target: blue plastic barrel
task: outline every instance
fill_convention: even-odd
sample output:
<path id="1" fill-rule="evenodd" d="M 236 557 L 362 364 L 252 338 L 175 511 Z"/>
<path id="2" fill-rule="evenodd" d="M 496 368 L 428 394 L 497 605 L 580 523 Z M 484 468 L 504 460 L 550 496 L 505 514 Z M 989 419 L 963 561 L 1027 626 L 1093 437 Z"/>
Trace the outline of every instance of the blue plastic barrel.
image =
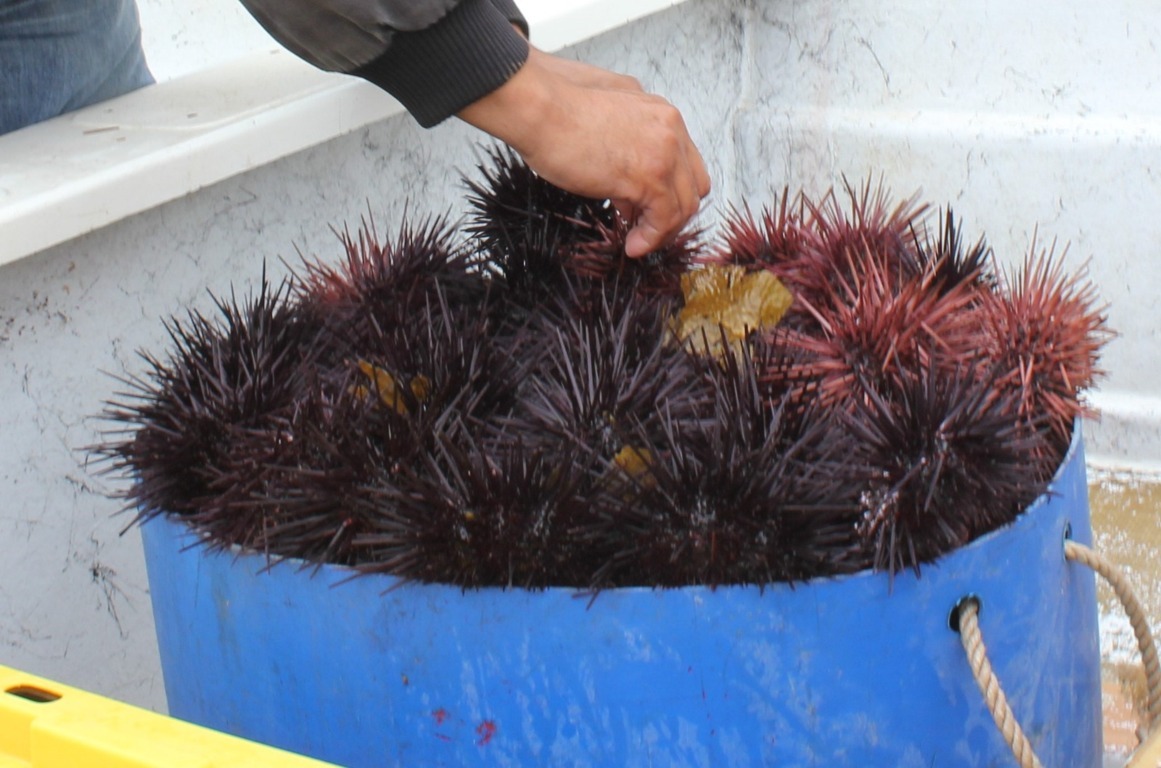
<path id="1" fill-rule="evenodd" d="M 1097 611 L 1093 574 L 1063 557 L 1065 531 L 1082 544 L 1091 542 L 1084 460 L 1079 431 L 1051 489 L 1015 522 L 924 568 L 921 577 L 869 573 L 793 586 L 609 590 L 592 602 L 568 589 L 462 591 L 455 587 L 397 584 L 389 577 L 349 579 L 344 568 L 300 569 L 283 564 L 267 572 L 261 555 L 206 552 L 180 522 L 157 518 L 143 529 L 167 697 L 173 716 L 347 766 L 913 766 L 917 767 L 1013 765 L 972 676 L 948 617 L 963 596 L 981 599 L 980 621 L 993 665 L 1035 750 L 1047 766 L 1099 766 L 1102 752 Z"/>

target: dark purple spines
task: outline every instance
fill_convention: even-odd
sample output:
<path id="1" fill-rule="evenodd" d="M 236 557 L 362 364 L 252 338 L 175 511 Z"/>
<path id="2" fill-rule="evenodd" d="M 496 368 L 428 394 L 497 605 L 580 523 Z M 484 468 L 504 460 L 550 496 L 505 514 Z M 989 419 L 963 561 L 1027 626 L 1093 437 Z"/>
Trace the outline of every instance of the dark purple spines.
<path id="1" fill-rule="evenodd" d="M 579 520 L 591 511 L 584 495 L 585 473 L 573 471 L 575 451 L 559 445 L 545 450 L 528 447 L 517 441 L 502 441 L 489 447 L 462 432 L 459 440 L 443 439 L 424 458 L 424 466 L 406 474 L 394 488 L 382 492 L 383 502 L 391 508 L 377 530 L 364 538 L 376 551 L 375 563 L 362 566 L 366 572 L 387 572 L 413 581 L 454 583 L 466 587 L 493 586 L 536 588 L 551 586 L 587 587 L 589 574 L 576 566 L 586 564 L 574 532 Z"/>
<path id="2" fill-rule="evenodd" d="M 515 302 L 526 306 L 557 293 L 571 254 L 584 243 L 605 240 L 607 231 L 614 229 L 617 215 L 615 209 L 605 201 L 590 199 L 561 190 L 538 176 L 511 150 L 492 148 L 487 151 L 487 161 L 479 165 L 482 181 L 466 181 L 469 191 L 468 202 L 474 210 L 465 231 L 473 237 L 489 265 L 504 280 Z"/>
<path id="3" fill-rule="evenodd" d="M 180 513 L 215 547 L 243 546 L 271 557 L 335 563 L 412 580 L 478 586 L 607 588 L 623 586 L 792 582 L 875 568 L 892 573 L 919 567 L 1016 517 L 1040 492 L 1062 458 L 1108 331 L 1091 285 L 1049 256 L 1032 257 L 1007 281 L 997 278 L 984 240 L 969 245 L 949 211 L 931 235 L 915 200 L 892 206 L 882 189 L 847 187 L 845 196 L 782 198 L 757 216 L 734 208 L 712 254 L 693 231 L 642 260 L 624 258 L 626 224 L 606 201 L 585 200 L 547 185 L 511 153 L 492 152 L 482 181 L 469 183 L 474 214 L 463 234 L 438 218 L 381 238 L 372 225 L 342 235 L 338 265 L 306 263 L 286 286 L 263 284 L 252 300 L 217 301 L 217 314 L 171 320 L 169 356 L 144 355 L 146 370 L 106 412 L 119 427 L 98 450 L 110 469 L 134 477 L 126 498 L 141 515 Z M 779 326 L 751 329 L 736 317 L 722 344 L 681 343 L 682 276 L 709 264 L 770 271 L 795 297 Z"/>
<path id="4" fill-rule="evenodd" d="M 989 376 L 966 369 L 947 375 L 929 367 L 905 375 L 896 385 L 858 401 L 845 420 L 856 444 L 851 466 L 863 465 L 866 481 L 858 500 L 862 514 L 858 532 L 873 556 L 874 567 L 894 573 L 907 568 L 915 569 L 1010 521 L 1044 490 L 1050 478 L 1028 462 L 1028 456 L 1040 450 L 1045 436 L 1036 424 L 1020 424 L 1016 395 L 995 391 Z"/>
<path id="5" fill-rule="evenodd" d="M 694 417 L 707 396 L 692 368 L 692 361 L 678 345 L 666 343 L 666 304 L 644 298 L 627 301 L 601 294 L 596 307 L 584 314 L 566 309 L 532 331 L 543 344 L 521 387 L 521 393 L 510 418 L 504 421 L 505 430 L 523 435 L 522 439 L 534 444 L 542 440 L 559 441 L 609 459 L 621 449 L 630 424 L 638 424 L 650 435 L 657 435 L 657 412 L 661 403 L 683 420 Z"/>
<path id="6" fill-rule="evenodd" d="M 263 276 L 258 293 L 246 301 L 215 299 L 217 314 L 212 316 L 190 311 L 185 320 L 172 319 L 167 325 L 172 348 L 165 359 L 143 354 L 148 370 L 144 377 L 127 379 L 129 390 L 122 394 L 123 400 L 109 405 L 108 417 L 127 428 L 111 434 L 98 451 L 110 463 L 108 469 L 129 471 L 135 479 L 126 496 L 142 517 L 165 512 L 192 514 L 218 492 L 212 484 L 231 453 L 239 434 L 252 430 L 268 430 L 304 390 L 304 363 L 316 355 L 318 326 L 288 302 L 288 285 L 272 286 Z"/>
<path id="7" fill-rule="evenodd" d="M 597 573 L 597 586 L 765 583 L 801 580 L 849 568 L 856 543 L 853 536 L 856 508 L 850 502 L 850 490 L 834 472 L 824 479 L 815 473 L 832 469 L 848 448 L 845 437 L 812 417 L 785 419 L 782 402 L 772 405 L 748 357 L 728 356 L 706 369 L 712 398 L 709 411 L 700 419 L 675 419 L 661 407 L 659 438 L 652 438 L 639 428 L 626 441 L 644 455 L 644 466 L 628 471 L 620 463 L 610 468 L 614 479 L 602 503 L 602 518 L 597 530 L 609 559 Z"/>

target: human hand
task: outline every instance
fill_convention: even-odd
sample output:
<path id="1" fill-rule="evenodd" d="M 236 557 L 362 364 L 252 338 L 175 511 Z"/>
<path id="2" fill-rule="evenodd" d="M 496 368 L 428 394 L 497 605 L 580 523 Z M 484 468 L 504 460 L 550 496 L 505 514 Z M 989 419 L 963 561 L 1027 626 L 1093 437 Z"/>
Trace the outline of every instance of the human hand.
<path id="1" fill-rule="evenodd" d="M 508 144 L 543 178 L 564 189 L 587 197 L 610 199 L 631 225 L 625 245 L 627 256 L 640 257 L 670 241 L 693 216 L 711 187 L 702 157 L 694 145 L 678 110 L 663 98 L 645 92 L 635 79 L 531 49 L 528 61 L 505 85 L 461 111 L 458 117 Z"/>

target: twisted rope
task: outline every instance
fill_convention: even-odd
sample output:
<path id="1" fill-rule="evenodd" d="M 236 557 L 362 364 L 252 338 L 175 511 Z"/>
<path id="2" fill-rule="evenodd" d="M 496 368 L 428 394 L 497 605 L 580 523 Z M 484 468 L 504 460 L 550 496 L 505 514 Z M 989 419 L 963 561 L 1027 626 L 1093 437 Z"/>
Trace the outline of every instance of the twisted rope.
<path id="1" fill-rule="evenodd" d="M 961 604 L 958 611 L 960 637 L 975 679 L 997 726 L 1021 768 L 1042 768 L 1042 764 L 1034 753 L 1030 743 L 1015 718 L 988 658 L 978 621 L 979 603 L 973 597 Z"/>
<path id="2" fill-rule="evenodd" d="M 1161 724 L 1161 665 L 1145 611 L 1136 597 L 1122 572 L 1096 551 L 1070 540 L 1065 540 L 1065 554 L 1068 559 L 1088 566 L 1098 573 L 1110 584 L 1125 610 L 1137 640 L 1146 675 L 1147 691 L 1147 716 L 1146 733 L 1156 730 Z"/>
<path id="3" fill-rule="evenodd" d="M 1021 768 L 1043 768 L 1028 740 L 1015 718 L 988 658 L 978 621 L 979 603 L 975 598 L 967 598 L 957 608 L 958 631 L 974 677 L 997 726 Z M 1156 732 L 1161 722 L 1161 667 L 1146 615 L 1123 574 L 1106 559 L 1090 548 L 1070 540 L 1065 540 L 1066 559 L 1086 565 L 1106 579 L 1123 605 L 1136 636 L 1146 674 L 1147 690 L 1147 721 L 1142 748 L 1149 744 L 1148 733 Z M 1130 764 L 1135 765 L 1136 759 L 1131 757 Z"/>

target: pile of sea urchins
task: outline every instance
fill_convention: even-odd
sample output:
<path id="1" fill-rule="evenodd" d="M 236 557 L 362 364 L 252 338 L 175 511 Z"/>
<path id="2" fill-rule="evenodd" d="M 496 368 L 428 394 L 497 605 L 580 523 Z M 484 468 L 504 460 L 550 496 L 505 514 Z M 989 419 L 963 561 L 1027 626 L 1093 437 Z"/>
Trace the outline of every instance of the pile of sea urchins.
<path id="1" fill-rule="evenodd" d="M 195 312 L 167 323 L 172 346 L 164 356 L 142 355 L 147 366 L 105 410 L 115 424 L 98 450 L 110 470 L 131 478 L 125 497 L 140 518 L 176 514 L 209 544 L 387 574 L 411 581 L 530 588 L 766 584 L 861 571 L 914 569 L 1014 519 L 1042 492 L 1063 458 L 1108 330 L 1084 274 L 1068 275 L 1051 253 L 1034 252 L 1013 275 L 1000 275 L 984 242 L 966 243 L 950 212 L 931 223 L 914 199 L 895 207 L 869 185 L 816 199 L 785 197 L 759 214 L 732 209 L 716 243 L 693 231 L 639 261 L 622 255 L 627 226 L 611 205 L 566 193 L 537 178 L 515 155 L 496 150 L 468 184 L 472 215 L 460 230 L 439 219 L 401 227 L 393 238 L 380 237 L 372 225 L 342 237 L 345 261 L 307 262 L 282 285 L 263 281 L 247 300 L 219 300 L 211 317 Z"/>

